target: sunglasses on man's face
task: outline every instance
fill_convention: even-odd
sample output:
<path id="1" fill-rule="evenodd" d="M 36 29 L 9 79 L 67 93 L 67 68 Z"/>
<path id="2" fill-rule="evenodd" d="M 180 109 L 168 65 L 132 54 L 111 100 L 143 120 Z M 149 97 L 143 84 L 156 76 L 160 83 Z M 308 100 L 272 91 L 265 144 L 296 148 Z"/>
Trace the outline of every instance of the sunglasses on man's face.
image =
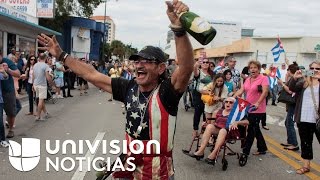
<path id="1" fill-rule="evenodd" d="M 319 72 L 320 68 L 317 68 L 311 67 L 310 70 L 318 70 Z"/>
<path id="2" fill-rule="evenodd" d="M 205 64 L 209 64 L 209 62 L 207 61 L 205 61 L 201 63 Z"/>
<path id="3" fill-rule="evenodd" d="M 155 60 L 150 60 L 143 59 L 139 60 L 135 60 L 134 63 L 136 65 L 140 63 L 143 64 L 159 63 Z"/>

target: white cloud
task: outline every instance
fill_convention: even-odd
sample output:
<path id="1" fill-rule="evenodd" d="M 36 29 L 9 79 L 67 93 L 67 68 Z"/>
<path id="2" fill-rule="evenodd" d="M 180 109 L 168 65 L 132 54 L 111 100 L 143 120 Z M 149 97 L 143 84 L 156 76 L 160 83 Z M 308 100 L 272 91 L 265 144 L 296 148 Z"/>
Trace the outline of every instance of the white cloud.
<path id="1" fill-rule="evenodd" d="M 255 28 L 255 35 L 276 36 L 278 33 L 281 36 L 298 35 L 309 36 L 320 36 L 320 24 L 318 23 L 318 11 L 320 8 L 320 1 L 316 0 L 310 0 L 306 1 L 298 0 L 271 0 L 267 1 L 247 0 L 238 1 L 232 0 L 215 1 L 211 0 L 185 0 L 184 2 L 189 5 L 190 10 L 209 20 L 220 20 L 241 22 L 243 27 Z M 168 29 L 169 21 L 166 15 L 166 8 L 165 1 L 153 0 L 120 0 L 116 2 L 116 0 L 110 0 L 107 4 L 107 15 L 111 17 L 115 22 L 116 26 L 116 38 L 128 44 L 132 43 L 133 46 L 140 48 L 148 44 L 155 45 L 165 46 L 166 36 Z M 104 15 L 104 4 L 102 4 L 94 11 L 94 15 Z"/>

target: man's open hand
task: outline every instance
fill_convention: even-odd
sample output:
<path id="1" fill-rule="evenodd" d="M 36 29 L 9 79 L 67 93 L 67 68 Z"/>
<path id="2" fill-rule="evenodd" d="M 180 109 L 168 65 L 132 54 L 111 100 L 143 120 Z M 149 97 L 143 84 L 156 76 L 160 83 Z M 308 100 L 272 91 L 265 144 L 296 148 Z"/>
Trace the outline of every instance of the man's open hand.
<path id="1" fill-rule="evenodd" d="M 59 57 L 62 52 L 62 50 L 57 41 L 55 36 L 54 36 L 51 38 L 44 34 L 40 34 L 42 35 L 38 35 L 38 42 L 44 47 L 39 47 L 39 50 L 47 51 L 53 56 L 57 58 L 59 58 Z"/>

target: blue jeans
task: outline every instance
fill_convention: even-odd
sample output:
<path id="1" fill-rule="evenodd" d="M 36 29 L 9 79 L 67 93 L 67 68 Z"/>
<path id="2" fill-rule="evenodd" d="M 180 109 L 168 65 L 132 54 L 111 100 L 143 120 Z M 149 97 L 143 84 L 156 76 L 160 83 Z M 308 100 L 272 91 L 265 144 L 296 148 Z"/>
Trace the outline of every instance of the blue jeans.
<path id="1" fill-rule="evenodd" d="M 273 89 L 272 90 L 272 103 L 275 103 L 277 99 L 278 93 L 279 92 L 278 89 L 278 85 L 274 85 Z"/>
<path id="2" fill-rule="evenodd" d="M 16 99 L 16 117 L 18 113 L 19 113 L 22 108 L 22 106 L 19 99 Z"/>
<path id="3" fill-rule="evenodd" d="M 3 122 L 3 112 L 4 104 L 2 103 L 0 103 L 0 141 L 4 141 L 5 139 L 5 130 Z"/>
<path id="4" fill-rule="evenodd" d="M 295 124 L 294 120 L 293 116 L 294 116 L 295 105 L 288 105 L 288 110 L 286 118 L 285 123 L 287 134 L 287 143 L 292 145 L 294 146 L 298 146 L 297 138 L 296 136 L 296 132 L 294 126 L 294 122 Z"/>
<path id="5" fill-rule="evenodd" d="M 34 112 L 33 109 L 34 95 L 32 94 L 34 94 L 32 90 L 32 88 L 33 84 L 27 83 L 27 89 L 29 100 L 29 112 L 32 113 Z"/>

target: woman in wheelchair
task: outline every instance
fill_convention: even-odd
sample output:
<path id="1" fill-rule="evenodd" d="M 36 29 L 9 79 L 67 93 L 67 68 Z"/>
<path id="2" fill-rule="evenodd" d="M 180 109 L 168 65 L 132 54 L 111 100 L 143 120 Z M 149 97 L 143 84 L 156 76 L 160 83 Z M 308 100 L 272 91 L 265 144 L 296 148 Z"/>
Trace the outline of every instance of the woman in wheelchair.
<path id="1" fill-rule="evenodd" d="M 213 150 L 205 160 L 208 164 L 210 164 L 214 165 L 218 154 L 220 149 L 223 145 L 225 142 L 229 130 L 237 130 L 239 125 L 246 126 L 250 123 L 246 120 L 238 121 L 231 124 L 229 129 L 227 131 L 226 125 L 228 117 L 235 101 L 235 98 L 231 97 L 229 97 L 224 100 L 224 110 L 223 108 L 214 112 L 213 115 L 213 119 L 216 119 L 215 120 L 212 124 L 208 124 L 202 137 L 202 140 L 201 145 L 198 151 L 194 152 L 191 156 L 197 159 L 200 159 L 204 157 L 204 152 L 210 139 L 212 135 L 216 135 L 217 137 L 214 148 Z"/>

